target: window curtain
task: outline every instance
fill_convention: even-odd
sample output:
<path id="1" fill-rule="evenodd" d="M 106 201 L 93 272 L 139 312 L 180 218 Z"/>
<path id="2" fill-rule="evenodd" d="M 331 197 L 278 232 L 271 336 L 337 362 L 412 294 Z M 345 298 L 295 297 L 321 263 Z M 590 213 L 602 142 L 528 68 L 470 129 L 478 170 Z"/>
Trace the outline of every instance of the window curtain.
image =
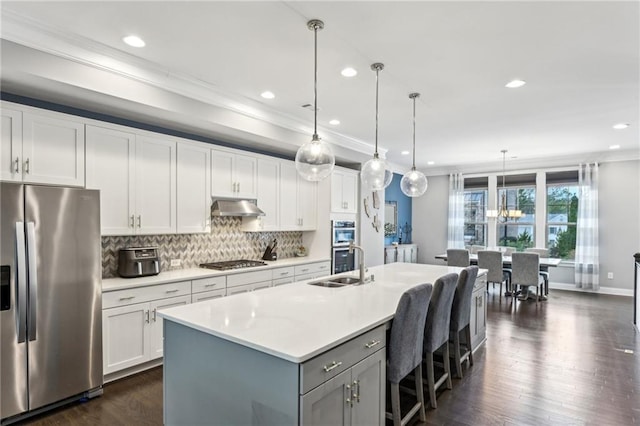
<path id="1" fill-rule="evenodd" d="M 599 290 L 599 252 L 598 229 L 598 164 L 579 164 L 579 194 L 576 239 L 575 264 L 575 283 L 577 288 Z"/>
<path id="2" fill-rule="evenodd" d="M 449 187 L 449 199 L 448 222 L 448 237 L 447 248 L 465 248 L 464 237 L 464 179 L 462 174 L 450 174 Z"/>

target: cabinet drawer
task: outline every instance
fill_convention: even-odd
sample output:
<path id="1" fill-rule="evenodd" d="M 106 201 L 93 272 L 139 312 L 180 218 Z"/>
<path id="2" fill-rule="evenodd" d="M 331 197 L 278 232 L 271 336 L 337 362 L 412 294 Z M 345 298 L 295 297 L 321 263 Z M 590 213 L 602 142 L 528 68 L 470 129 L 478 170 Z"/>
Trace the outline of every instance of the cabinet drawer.
<path id="1" fill-rule="evenodd" d="M 227 287 L 231 287 L 250 284 L 255 283 L 272 280 L 272 270 L 263 270 L 261 271 L 249 272 L 236 274 L 232 274 L 227 276 Z"/>
<path id="2" fill-rule="evenodd" d="M 226 276 L 219 276 L 217 277 L 212 277 L 201 279 L 192 280 L 192 293 L 197 293 L 207 291 L 225 289 L 226 285 Z"/>
<path id="3" fill-rule="evenodd" d="M 474 292 L 480 289 L 486 289 L 486 274 L 483 275 L 477 278 L 474 284 Z"/>
<path id="4" fill-rule="evenodd" d="M 102 293 L 102 301 L 103 309 L 121 306 L 178 296 L 190 295 L 191 291 L 191 281 L 182 281 L 180 282 L 170 283 L 151 286 L 134 288 L 126 290 L 120 290 Z"/>
<path id="5" fill-rule="evenodd" d="M 317 276 L 324 275 L 323 272 L 327 275 L 330 274 L 330 262 L 320 262 L 301 265 L 295 266 L 295 276 L 301 275 L 312 274 L 316 274 Z"/>
<path id="6" fill-rule="evenodd" d="M 277 268 L 272 270 L 273 276 L 273 280 L 285 279 L 289 278 L 293 278 L 295 274 L 295 268 L 293 267 L 285 267 L 283 268 Z"/>
<path id="7" fill-rule="evenodd" d="M 294 281 L 294 279 L 293 274 L 291 277 L 287 278 L 274 279 L 272 283 L 274 285 L 272 286 L 276 286 L 293 283 Z"/>
<path id="8" fill-rule="evenodd" d="M 341 373 L 363 359 L 380 349 L 385 347 L 386 343 L 386 337 L 385 326 L 382 325 L 334 348 L 300 365 L 300 375 L 301 379 L 300 388 L 300 394 L 304 394 L 317 386 Z"/>
<path id="9" fill-rule="evenodd" d="M 271 287 L 271 281 L 263 281 L 263 282 L 248 284 L 246 285 L 229 287 L 227 290 L 227 296 L 232 296 L 230 295 L 236 294 L 255 291 Z"/>
<path id="10" fill-rule="evenodd" d="M 192 303 L 196 303 L 196 302 L 224 297 L 226 294 L 226 289 L 222 288 L 222 289 L 203 292 L 198 293 L 191 296 Z"/>

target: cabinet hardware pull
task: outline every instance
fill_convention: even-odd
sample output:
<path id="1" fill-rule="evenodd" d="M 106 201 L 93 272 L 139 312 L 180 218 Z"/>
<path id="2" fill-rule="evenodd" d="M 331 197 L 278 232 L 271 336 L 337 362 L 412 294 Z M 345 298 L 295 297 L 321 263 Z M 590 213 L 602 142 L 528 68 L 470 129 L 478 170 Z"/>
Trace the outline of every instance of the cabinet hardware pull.
<path id="1" fill-rule="evenodd" d="M 155 322 L 157 321 L 156 312 L 157 312 L 157 308 L 154 308 L 153 311 L 153 321 Z"/>
<path id="2" fill-rule="evenodd" d="M 240 182 L 238 182 L 237 185 L 237 192 L 240 192 Z"/>
<path id="3" fill-rule="evenodd" d="M 179 291 L 179 289 L 174 289 L 170 290 L 166 290 L 166 293 L 174 293 Z"/>
<path id="4" fill-rule="evenodd" d="M 138 215 L 137 218 L 138 224 L 138 228 L 142 227 L 141 226 L 141 215 Z"/>
<path id="5" fill-rule="evenodd" d="M 214 283 L 212 284 L 205 284 L 204 288 L 205 286 L 205 288 L 208 287 L 213 287 L 217 285 L 218 284 Z"/>
<path id="6" fill-rule="evenodd" d="M 127 297 L 120 297 L 119 300 L 121 301 L 130 300 L 135 298 L 135 296 L 129 296 Z"/>
<path id="7" fill-rule="evenodd" d="M 146 312 L 145 310 L 145 321 L 146 323 L 150 323 L 150 317 L 148 309 Z"/>
<path id="8" fill-rule="evenodd" d="M 352 396 L 358 404 L 360 402 L 359 385 L 359 380 L 355 380 L 353 383 L 354 392 Z"/>
<path id="9" fill-rule="evenodd" d="M 281 276 L 286 275 L 290 274 L 288 273 L 290 272 L 281 272 L 280 274 Z"/>
<path id="10" fill-rule="evenodd" d="M 375 346 L 376 346 L 382 342 L 379 340 L 374 340 L 376 341 L 372 341 L 366 344 L 365 343 L 365 347 L 369 349 Z"/>
<path id="11" fill-rule="evenodd" d="M 134 215 L 131 215 L 130 218 L 130 227 L 134 228 L 135 226 L 135 219 Z"/>
<path id="12" fill-rule="evenodd" d="M 330 366 L 325 365 L 323 368 L 325 372 L 328 372 L 342 365 L 342 362 L 336 362 L 334 360 Z"/>
<path id="13" fill-rule="evenodd" d="M 24 170 L 27 175 L 30 171 L 30 160 L 31 159 L 27 158 L 25 163 Z"/>
<path id="14" fill-rule="evenodd" d="M 347 395 L 348 395 L 345 402 L 351 406 L 352 408 L 353 404 L 351 398 L 350 400 L 351 395 L 350 388 L 351 390 L 351 386 L 350 385 L 346 385 Z"/>
<path id="15" fill-rule="evenodd" d="M 308 269 L 301 269 L 301 272 L 307 272 L 310 270 Z"/>
<path id="16" fill-rule="evenodd" d="M 15 164 L 15 169 L 14 167 L 15 173 L 19 173 L 19 157 L 16 157 L 15 162 L 14 160 Z"/>

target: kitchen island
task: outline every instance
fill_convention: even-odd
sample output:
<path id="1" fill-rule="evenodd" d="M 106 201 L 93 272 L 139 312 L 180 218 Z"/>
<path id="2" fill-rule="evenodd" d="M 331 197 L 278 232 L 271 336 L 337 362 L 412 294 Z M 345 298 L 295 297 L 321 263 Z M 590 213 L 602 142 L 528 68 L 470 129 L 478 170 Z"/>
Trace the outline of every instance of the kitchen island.
<path id="1" fill-rule="evenodd" d="M 159 313 L 164 319 L 164 424 L 341 424 L 345 423 L 384 424 L 384 402 L 386 326 L 393 317 L 400 297 L 405 290 L 422 283 L 432 282 L 448 272 L 459 272 L 460 268 L 441 266 L 397 263 L 370 268 L 369 273 L 375 276 L 374 282 L 358 286 L 327 288 L 307 285 L 307 281 L 164 310 Z M 484 274 L 480 275 L 475 287 L 484 294 Z"/>

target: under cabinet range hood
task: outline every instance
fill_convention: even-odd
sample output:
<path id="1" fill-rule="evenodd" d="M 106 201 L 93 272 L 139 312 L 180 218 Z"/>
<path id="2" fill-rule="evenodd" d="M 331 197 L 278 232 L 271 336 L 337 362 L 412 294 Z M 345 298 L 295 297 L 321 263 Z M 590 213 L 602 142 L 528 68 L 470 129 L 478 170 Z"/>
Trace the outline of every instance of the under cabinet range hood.
<path id="1" fill-rule="evenodd" d="M 236 199 L 212 198 L 213 203 L 211 210 L 212 216 L 256 217 L 265 215 L 265 213 L 257 207 L 256 200 Z"/>

